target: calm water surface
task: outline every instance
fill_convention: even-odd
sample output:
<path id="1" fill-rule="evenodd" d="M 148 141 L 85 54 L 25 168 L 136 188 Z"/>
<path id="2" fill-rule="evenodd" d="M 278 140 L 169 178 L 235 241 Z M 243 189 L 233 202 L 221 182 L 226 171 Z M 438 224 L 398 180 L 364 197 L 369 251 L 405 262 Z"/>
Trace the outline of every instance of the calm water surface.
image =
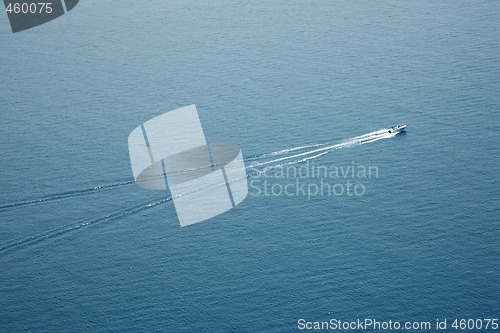
<path id="1" fill-rule="evenodd" d="M 87 0 L 61 18 L 22 33 L 10 34 L 6 14 L 0 15 L 0 109 L 2 113 L 0 215 L 0 332 L 34 331 L 208 331 L 289 332 L 297 329 L 297 320 L 361 319 L 433 321 L 437 318 L 498 318 L 500 311 L 499 149 L 500 65 L 500 4 L 495 1 L 416 2 L 280 1 L 230 2 L 163 1 L 106 3 Z M 270 196 L 250 194 L 237 208 L 203 223 L 180 229 L 172 201 L 148 207 L 168 197 L 168 193 L 143 190 L 133 184 L 126 137 L 138 125 L 159 114 L 195 102 L 208 140 L 239 143 L 245 157 L 306 145 L 335 142 L 402 123 L 408 124 L 407 134 L 335 151 L 313 160 L 316 166 L 377 166 L 378 177 L 353 179 L 367 190 L 362 196 Z M 272 178 L 272 184 L 285 185 L 296 179 Z"/>

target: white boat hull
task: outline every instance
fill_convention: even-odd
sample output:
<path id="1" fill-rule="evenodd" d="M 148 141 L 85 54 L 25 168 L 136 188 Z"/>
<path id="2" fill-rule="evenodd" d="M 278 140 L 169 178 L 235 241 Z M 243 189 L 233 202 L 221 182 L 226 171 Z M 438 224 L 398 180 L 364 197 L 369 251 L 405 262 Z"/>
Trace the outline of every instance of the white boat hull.
<path id="1" fill-rule="evenodd" d="M 399 125 L 401 126 L 396 126 L 388 130 L 389 133 L 395 133 L 395 134 L 405 131 L 406 127 L 406 125 Z"/>

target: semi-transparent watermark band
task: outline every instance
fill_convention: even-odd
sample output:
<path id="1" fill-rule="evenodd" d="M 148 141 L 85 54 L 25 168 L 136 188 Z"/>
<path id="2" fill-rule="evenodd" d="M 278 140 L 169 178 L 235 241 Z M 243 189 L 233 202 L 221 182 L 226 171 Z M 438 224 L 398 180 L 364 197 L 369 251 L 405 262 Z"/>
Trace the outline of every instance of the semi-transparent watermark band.
<path id="1" fill-rule="evenodd" d="M 366 192 L 366 187 L 365 180 L 373 178 L 379 178 L 379 168 L 376 166 L 370 166 L 358 165 L 353 162 L 348 165 L 318 165 L 313 162 L 308 161 L 304 164 L 299 166 L 295 165 L 286 165 L 277 167 L 270 171 L 264 172 L 260 172 L 256 169 L 249 168 L 251 174 L 255 175 L 249 180 L 249 194 L 252 196 L 304 196 L 308 199 L 319 196 L 363 196 Z"/>

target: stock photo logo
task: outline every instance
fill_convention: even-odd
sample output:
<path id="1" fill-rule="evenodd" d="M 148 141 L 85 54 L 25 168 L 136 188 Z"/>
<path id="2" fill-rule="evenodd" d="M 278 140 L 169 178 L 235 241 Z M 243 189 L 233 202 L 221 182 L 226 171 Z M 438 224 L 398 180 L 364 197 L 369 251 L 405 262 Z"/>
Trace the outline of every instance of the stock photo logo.
<path id="1" fill-rule="evenodd" d="M 48 22 L 70 11 L 78 4 L 79 0 L 53 0 L 49 1 L 39 0 L 4 0 L 6 10 L 13 33 L 18 32 L 32 28 Z"/>
<path id="2" fill-rule="evenodd" d="M 154 190 L 167 190 L 167 185 L 170 190 L 181 227 L 200 222 L 228 211 L 243 201 L 248 193 L 247 175 L 241 149 L 235 144 L 227 142 L 207 143 L 195 105 L 190 105 L 163 114 L 147 121 L 133 130 L 128 137 L 128 143 L 131 165 L 136 184 L 142 188 Z"/>

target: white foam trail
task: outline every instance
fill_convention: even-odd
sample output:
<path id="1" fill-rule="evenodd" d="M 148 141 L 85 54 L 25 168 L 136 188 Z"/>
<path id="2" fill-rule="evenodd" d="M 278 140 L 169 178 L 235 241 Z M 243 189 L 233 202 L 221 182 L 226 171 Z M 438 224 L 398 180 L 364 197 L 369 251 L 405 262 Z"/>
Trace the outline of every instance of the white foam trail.
<path id="1" fill-rule="evenodd" d="M 299 150 L 318 147 L 323 146 L 332 146 L 334 143 L 323 143 L 319 144 L 307 145 L 291 148 L 285 149 L 274 152 L 262 154 L 247 158 L 244 159 L 247 161 L 254 160 L 260 158 L 273 156 L 280 155 Z M 372 132 L 368 133 L 342 141 L 343 142 L 354 140 L 354 141 L 363 139 L 367 137 L 384 133 L 387 133 L 388 129 L 382 129 Z M 329 149 L 328 147 L 324 149 Z"/>
<path id="2" fill-rule="evenodd" d="M 311 148 L 322 147 L 317 149 L 269 161 L 267 161 L 251 165 L 248 167 L 256 167 L 296 158 L 312 154 L 323 151 L 327 151 L 333 149 L 338 149 L 359 143 L 362 144 L 362 141 L 376 138 L 382 134 L 388 134 L 387 129 L 383 129 L 348 139 L 336 144 L 326 143 L 307 145 L 285 149 L 269 153 L 259 155 L 245 159 L 245 161 L 256 160 L 268 157 L 282 155 L 297 151 Z M 98 186 L 90 188 L 77 189 L 70 191 L 50 194 L 39 198 L 25 200 L 23 201 L 7 203 L 0 206 L 0 210 L 2 210 L 27 205 L 43 203 L 51 201 L 84 196 L 98 193 L 102 191 L 127 187 L 135 184 L 134 180 L 125 180 L 120 182 Z M 211 166 L 204 166 L 200 168 L 211 168 Z M 190 170 L 181 170 L 184 171 L 192 171 Z"/>
<path id="3" fill-rule="evenodd" d="M 278 151 L 275 152 L 258 155 L 251 158 L 247 158 L 246 160 L 252 160 L 258 158 L 273 156 L 279 155 L 295 151 L 300 150 L 322 146 L 332 145 L 330 144 L 332 143 L 321 143 L 323 144 L 318 144 L 301 146 L 292 148 L 285 149 Z"/>
<path id="4" fill-rule="evenodd" d="M 133 214 L 148 208 L 154 207 L 173 199 L 172 196 L 152 202 L 148 202 L 129 208 L 120 209 L 108 214 L 89 219 L 83 219 L 71 225 L 53 229 L 41 235 L 33 235 L 20 240 L 11 241 L 0 247 L 0 253 L 26 246 L 32 245 L 45 240 L 50 239 L 87 226 L 115 219 L 127 215 Z M 360 144 L 365 144 L 392 137 L 396 135 L 395 133 L 387 133 L 387 130 L 380 130 L 359 136 L 334 145 L 329 144 L 325 147 L 298 154 L 293 155 L 258 164 L 262 165 L 285 161 L 286 160 L 297 159 L 269 166 L 261 170 L 254 169 L 244 177 L 232 181 L 236 181 L 269 171 L 287 165 L 295 164 L 318 158 L 331 152 L 340 149 Z M 266 154 L 270 157 L 279 153 L 294 151 L 302 149 L 307 146 L 303 146 Z M 226 186 L 226 182 L 195 190 L 184 195 L 187 195 L 219 186 Z M 309 148 L 317 147 L 326 144 L 310 145 Z M 134 182 L 126 182 L 121 184 L 128 184 Z M 256 165 L 249 167 L 255 167 Z"/>
<path id="5" fill-rule="evenodd" d="M 19 240 L 11 241 L 1 247 L 0 248 L 0 253 L 2 253 L 15 249 L 35 244 L 45 240 L 53 238 L 81 228 L 95 224 L 104 222 L 135 213 L 164 203 L 172 200 L 172 197 L 168 197 L 163 199 L 152 202 L 147 201 L 147 202 L 131 207 L 124 208 L 116 210 L 108 214 L 91 218 L 82 219 L 69 225 L 56 228 L 47 231 L 43 234 L 29 236 Z"/>
<path id="6" fill-rule="evenodd" d="M 384 139 L 390 138 L 396 135 L 398 133 L 387 133 L 385 134 L 380 136 L 367 141 L 364 141 L 359 144 L 364 144 L 374 142 L 379 140 Z"/>
<path id="7" fill-rule="evenodd" d="M 133 181 L 123 181 L 117 183 L 102 185 L 90 188 L 77 189 L 70 191 L 63 192 L 50 194 L 46 196 L 35 199 L 9 203 L 0 205 L 0 210 L 21 206 L 40 203 L 61 199 L 77 197 L 102 191 L 113 189 L 121 188 L 132 185 L 136 182 Z"/>
<path id="8" fill-rule="evenodd" d="M 264 162 L 251 165 L 248 167 L 255 167 L 268 164 L 277 162 L 302 156 L 307 155 L 309 155 L 316 152 L 333 149 L 336 147 L 341 147 L 344 145 L 342 144 L 336 144 L 338 145 L 329 146 L 324 148 L 318 149 L 315 150 L 302 153 L 289 156 L 276 159 L 269 161 Z"/>
<path id="9" fill-rule="evenodd" d="M 255 164 L 248 166 L 251 167 L 256 167 L 264 165 L 278 162 L 282 161 L 312 154 L 323 151 L 330 151 L 352 146 L 357 144 L 361 144 L 365 143 L 372 142 L 392 136 L 393 135 L 388 133 L 386 129 L 379 130 L 369 133 L 346 140 L 341 143 L 309 151 L 306 152 L 268 161 Z M 323 154 L 318 155 L 322 156 Z"/>

